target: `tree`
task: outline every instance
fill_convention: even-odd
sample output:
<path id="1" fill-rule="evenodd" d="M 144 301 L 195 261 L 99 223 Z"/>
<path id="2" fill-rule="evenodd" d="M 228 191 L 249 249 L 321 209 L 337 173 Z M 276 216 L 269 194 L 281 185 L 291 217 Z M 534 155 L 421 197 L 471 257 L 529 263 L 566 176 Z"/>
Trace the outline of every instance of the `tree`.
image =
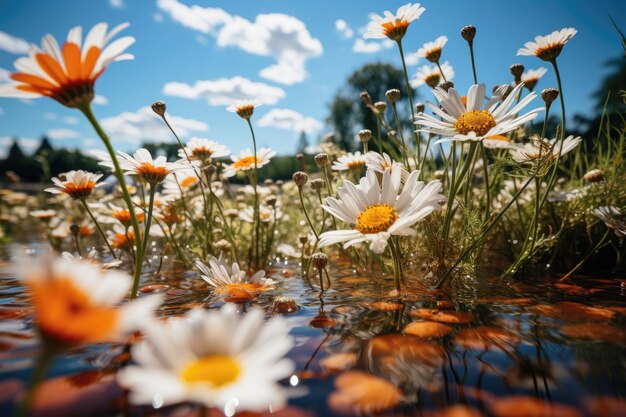
<path id="1" fill-rule="evenodd" d="M 309 142 L 306 134 L 303 130 L 300 135 L 299 141 L 296 153 L 305 153 L 307 149 L 309 146 Z"/>
<path id="2" fill-rule="evenodd" d="M 336 93 L 329 107 L 330 113 L 326 121 L 333 127 L 335 134 L 335 141 L 345 149 L 350 150 L 354 149 L 356 144 L 354 138 L 359 129 L 369 129 L 376 133 L 377 125 L 376 119 L 370 110 L 364 105 L 359 96 L 362 91 L 367 91 L 374 101 L 385 101 L 385 91 L 394 88 L 401 90 L 401 96 L 397 103 L 399 116 L 402 121 L 402 125 L 406 128 L 411 126 L 409 105 L 405 87 L 403 71 L 389 64 L 381 63 L 370 63 L 353 72 L 348 78 L 345 85 Z M 388 106 L 385 115 L 386 120 L 395 128 L 395 124 L 391 107 Z M 412 94 L 415 98 L 415 90 Z"/>

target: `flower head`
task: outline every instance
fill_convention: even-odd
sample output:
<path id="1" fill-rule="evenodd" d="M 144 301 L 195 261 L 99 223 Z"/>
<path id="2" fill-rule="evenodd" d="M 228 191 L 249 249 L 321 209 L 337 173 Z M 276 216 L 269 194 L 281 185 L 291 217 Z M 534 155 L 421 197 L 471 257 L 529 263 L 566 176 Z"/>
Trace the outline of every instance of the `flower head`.
<path id="1" fill-rule="evenodd" d="M 523 73 L 521 77 L 521 80 L 529 91 L 533 90 L 539 80 L 546 74 L 547 70 L 544 66 L 534 70 L 529 70 Z"/>
<path id="2" fill-rule="evenodd" d="M 545 61 L 553 61 L 559 56 L 563 47 L 577 32 L 577 30 L 573 28 L 564 28 L 559 31 L 555 31 L 548 35 L 544 36 L 537 36 L 534 42 L 526 42 L 524 48 L 520 48 L 517 53 L 518 56 L 535 56 Z"/>
<path id="3" fill-rule="evenodd" d="M 248 120 L 250 119 L 254 112 L 255 107 L 261 106 L 263 104 L 258 100 L 241 100 L 234 104 L 227 107 L 228 111 L 235 113 L 242 118 Z"/>
<path id="4" fill-rule="evenodd" d="M 164 181 L 167 176 L 174 171 L 187 168 L 184 164 L 167 162 L 165 155 L 153 159 L 149 151 L 145 148 L 141 148 L 134 153 L 133 156 L 121 151 L 118 152 L 120 166 L 127 174 L 136 176 L 142 180 L 154 185 Z M 106 159 L 99 164 L 113 169 L 113 164 L 110 159 Z"/>
<path id="5" fill-rule="evenodd" d="M 255 169 L 255 158 L 254 153 L 249 149 L 240 152 L 240 156 L 231 155 L 231 159 L 234 164 L 226 165 L 223 174 L 226 177 L 231 177 L 235 175 L 239 172 L 246 172 Z M 269 163 L 272 157 L 276 155 L 276 152 L 268 148 L 262 148 L 257 152 L 256 163 L 256 168 L 260 168 Z"/>
<path id="6" fill-rule="evenodd" d="M 193 168 L 187 168 L 185 169 L 181 169 L 167 176 L 163 184 L 163 194 L 171 196 L 179 196 L 197 185 L 200 181 L 198 174 Z"/>
<path id="7" fill-rule="evenodd" d="M 528 143 L 522 144 L 518 144 L 508 150 L 515 161 L 519 163 L 533 163 L 541 161 L 547 161 L 550 165 L 559 156 L 559 152 L 563 156 L 577 147 L 581 141 L 581 137 L 575 137 L 571 135 L 561 141 L 556 138 L 549 140 L 545 139 L 541 140 L 537 137 Z"/>
<path id="8" fill-rule="evenodd" d="M 475 141 L 498 135 L 502 135 L 535 118 L 543 108 L 534 109 L 522 116 L 518 116 L 519 112 L 535 98 L 536 94 L 532 92 L 514 104 L 523 84 L 519 84 L 507 97 L 503 98 L 504 92 L 510 87 L 506 85 L 499 87 L 491 98 L 483 105 L 486 97 L 486 88 L 484 84 L 471 85 L 465 100 L 460 96 L 455 89 L 451 88 L 447 91 L 440 87 L 433 89 L 433 93 L 439 102 L 441 108 L 430 102 L 426 103 L 438 118 L 422 113 L 416 116 L 416 124 L 421 127 L 420 131 L 443 136 L 443 140 Z"/>
<path id="9" fill-rule="evenodd" d="M 365 156 L 359 151 L 353 153 L 348 153 L 339 157 L 336 161 L 333 162 L 332 169 L 337 171 L 356 170 L 360 171 L 367 164 L 367 160 Z"/>
<path id="10" fill-rule="evenodd" d="M 426 9 L 418 3 L 409 3 L 400 7 L 394 16 L 390 11 L 384 11 L 384 18 L 378 15 L 373 15 L 365 33 L 363 38 L 373 38 L 382 39 L 386 37 L 392 40 L 397 41 L 401 40 L 404 36 L 411 22 L 419 18 Z"/>
<path id="11" fill-rule="evenodd" d="M 225 297 L 227 301 L 240 301 L 252 299 L 259 293 L 274 289 L 274 281 L 265 277 L 265 271 L 258 271 L 254 275 L 250 276 L 240 269 L 239 265 L 235 261 L 230 266 L 224 259 L 210 258 L 208 266 L 200 261 L 195 262 L 196 267 L 200 270 L 202 279 L 215 289 L 217 293 Z"/>
<path id="12" fill-rule="evenodd" d="M 17 273 L 31 294 L 37 326 L 40 332 L 47 338 L 66 345 L 72 345 L 117 340 L 125 333 L 137 329 L 140 324 L 149 320 L 161 299 L 158 295 L 131 302 L 122 307 L 116 307 L 129 292 L 133 278 L 124 273 L 111 270 L 105 271 L 99 266 L 88 261 L 76 260 L 72 261 L 62 258 L 53 258 L 48 255 L 35 261 L 29 258 L 21 258 L 17 265 Z"/>
<path id="13" fill-rule="evenodd" d="M 293 345 L 286 322 L 278 316 L 264 323 L 261 309 L 253 309 L 241 317 L 234 305 L 225 305 L 220 310 L 204 311 L 199 309 L 193 310 L 183 319 L 173 319 L 164 324 L 156 324 L 149 329 L 146 338 L 133 347 L 132 353 L 137 365 L 129 366 L 119 372 L 118 380 L 122 386 L 130 390 L 130 401 L 135 404 L 152 404 L 157 398 L 160 404 L 167 405 L 190 401 L 208 407 L 216 407 L 226 411 L 227 416 L 242 411 L 277 411 L 286 404 L 287 394 L 277 381 L 289 376 L 295 367 L 292 361 L 283 358 Z"/>
<path id="14" fill-rule="evenodd" d="M 451 65 L 447 61 L 440 65 L 441 67 L 441 72 L 436 65 L 425 65 L 419 68 L 417 72 L 411 81 L 411 85 L 414 89 L 424 84 L 425 84 L 432 88 L 434 88 L 441 84 L 442 79 L 442 71 L 447 81 L 451 81 L 455 74 Z"/>
<path id="15" fill-rule="evenodd" d="M 425 43 L 422 47 L 418 49 L 417 54 L 418 58 L 424 58 L 433 63 L 437 63 L 441 57 L 441 53 L 443 48 L 446 44 L 449 39 L 445 36 L 440 36 L 434 41 Z"/>
<path id="16" fill-rule="evenodd" d="M 410 173 L 401 190 L 401 170 L 385 169 L 380 184 L 374 171 L 368 170 L 366 176 L 356 185 L 349 181 L 344 181 L 344 187 L 339 190 L 339 199 L 328 197 L 322 208 L 334 216 L 350 225 L 351 229 L 325 232 L 320 237 L 319 246 L 324 247 L 345 241 L 344 248 L 362 242 L 370 242 L 370 250 L 379 254 L 385 250 L 388 240 L 392 235 L 411 236 L 417 234 L 413 226 L 419 221 L 440 207 L 439 203 L 446 198 L 441 194 L 442 186 L 439 181 L 432 181 L 426 185 L 418 180 L 419 170 Z"/>
<path id="17" fill-rule="evenodd" d="M 180 149 L 178 152 L 179 157 L 186 160 L 188 156 L 191 161 L 195 160 L 203 162 L 211 159 L 223 157 L 228 155 L 229 151 L 227 147 L 216 142 L 204 138 L 192 137 L 187 143 L 184 149 Z"/>
<path id="18" fill-rule="evenodd" d="M 68 107 L 78 107 L 88 104 L 94 97 L 94 85 L 96 80 L 111 62 L 133 59 L 132 55 L 125 53 L 126 49 L 135 42 L 135 38 L 128 36 L 120 38 L 110 43 L 113 37 L 130 25 L 126 23 L 117 26 L 107 33 L 107 23 L 97 23 L 82 40 L 82 29 L 79 25 L 69 31 L 66 42 L 60 47 L 52 35 L 48 34 L 42 40 L 41 48 L 31 44 L 28 57 L 18 58 L 14 64 L 17 71 L 10 76 L 14 83 L 0 85 L 0 97 L 35 98 L 45 96 L 50 97 Z"/>
<path id="19" fill-rule="evenodd" d="M 65 193 L 75 200 L 79 199 L 83 199 L 91 195 L 93 189 L 99 186 L 98 181 L 102 176 L 102 174 L 95 174 L 81 170 L 73 170 L 61 175 L 65 176 L 63 180 L 53 176 L 52 181 L 57 187 L 46 188 L 45 191 L 55 194 Z"/>

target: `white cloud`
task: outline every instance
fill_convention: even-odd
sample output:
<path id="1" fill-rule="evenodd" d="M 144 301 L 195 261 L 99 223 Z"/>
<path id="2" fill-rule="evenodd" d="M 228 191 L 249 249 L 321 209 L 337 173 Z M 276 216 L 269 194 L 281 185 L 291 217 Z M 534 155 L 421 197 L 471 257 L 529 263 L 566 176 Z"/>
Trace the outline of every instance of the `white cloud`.
<path id="1" fill-rule="evenodd" d="M 47 120 L 56 120 L 58 119 L 58 115 L 52 112 L 44 112 L 43 114 L 43 118 Z"/>
<path id="2" fill-rule="evenodd" d="M 394 42 L 388 39 L 381 42 L 379 41 L 375 41 L 367 42 L 360 38 L 355 41 L 353 46 L 352 51 L 356 53 L 376 53 L 381 51 L 384 49 L 388 49 L 394 47 Z"/>
<path id="3" fill-rule="evenodd" d="M 195 37 L 196 41 L 202 45 L 207 45 L 208 43 L 208 39 L 204 36 L 203 35 L 198 33 Z"/>
<path id="4" fill-rule="evenodd" d="M 277 63 L 261 70 L 259 74 L 264 78 L 280 83 L 289 85 L 304 81 L 308 76 L 304 65 L 308 59 L 321 56 L 323 49 L 321 42 L 317 39 L 312 37 L 304 23 L 300 20 L 292 16 L 280 13 L 258 14 L 253 22 L 237 15 L 231 15 L 222 9 L 209 7 L 205 8 L 196 5 L 190 6 L 185 5 L 175 0 L 158 0 L 157 4 L 160 9 L 168 14 L 176 21 L 187 27 L 203 33 L 215 36 L 219 47 L 236 47 L 252 54 L 276 58 Z"/>
<path id="5" fill-rule="evenodd" d="M 99 105 L 107 105 L 108 103 L 108 99 L 104 96 L 99 95 L 95 95 L 94 100 L 93 98 L 93 103 Z"/>
<path id="6" fill-rule="evenodd" d="M 296 132 L 312 133 L 322 128 L 322 123 L 316 119 L 310 117 L 306 117 L 296 111 L 289 109 L 272 109 L 261 117 L 258 122 L 258 126 L 271 127 L 289 130 Z"/>
<path id="7" fill-rule="evenodd" d="M 110 134 L 113 140 L 128 144 L 137 145 L 143 140 L 150 141 L 163 142 L 174 141 L 172 134 L 160 118 L 154 113 L 150 107 L 146 106 L 134 112 L 124 112 L 115 116 L 102 119 L 102 125 L 105 131 Z M 168 120 L 178 135 L 185 138 L 193 132 L 202 132 L 206 131 L 210 128 L 206 123 L 196 120 L 169 115 Z"/>
<path id="8" fill-rule="evenodd" d="M 124 0 L 109 0 L 109 5 L 114 8 L 121 9 L 126 7 Z"/>
<path id="9" fill-rule="evenodd" d="M 0 83 L 10 82 L 11 80 L 10 75 L 11 73 L 12 72 L 3 68 L 0 68 Z"/>
<path id="10" fill-rule="evenodd" d="M 36 139 L 28 138 L 18 138 L 17 142 L 21 149 L 25 154 L 29 154 L 33 152 L 39 147 L 40 141 Z M 6 136 L 4 137 L 0 137 L 0 158 L 6 158 L 10 147 L 17 138 Z"/>
<path id="11" fill-rule="evenodd" d="M 272 105 L 277 103 L 281 99 L 285 97 L 285 92 L 280 88 L 257 82 L 253 82 L 243 77 L 237 76 L 229 79 L 225 78 L 213 80 L 200 80 L 191 85 L 185 83 L 175 82 L 170 82 L 165 85 L 162 92 L 167 95 L 191 99 L 205 99 L 211 106 L 227 106 L 235 103 L 240 100 L 249 99 L 257 99 L 266 104 Z"/>
<path id="12" fill-rule="evenodd" d="M 0 31 L 0 50 L 10 53 L 20 55 L 27 54 L 29 49 L 29 43 L 21 38 L 15 37 L 5 32 Z"/>
<path id="13" fill-rule="evenodd" d="M 72 116 L 68 116 L 63 118 L 63 123 L 70 125 L 78 125 L 79 123 L 79 119 L 76 117 Z"/>
<path id="14" fill-rule="evenodd" d="M 65 128 L 59 128 L 55 129 L 51 129 L 46 131 L 45 135 L 52 139 L 58 140 L 67 139 L 74 139 L 80 137 L 80 133 L 74 130 Z"/>
<path id="15" fill-rule="evenodd" d="M 153 16 L 153 20 L 157 23 L 162 23 L 163 21 L 163 15 L 159 13 L 154 13 Z"/>
<path id="16" fill-rule="evenodd" d="M 354 32 L 352 28 L 348 25 L 346 21 L 342 19 L 337 19 L 335 22 L 335 28 L 343 39 L 349 39 L 354 36 Z"/>

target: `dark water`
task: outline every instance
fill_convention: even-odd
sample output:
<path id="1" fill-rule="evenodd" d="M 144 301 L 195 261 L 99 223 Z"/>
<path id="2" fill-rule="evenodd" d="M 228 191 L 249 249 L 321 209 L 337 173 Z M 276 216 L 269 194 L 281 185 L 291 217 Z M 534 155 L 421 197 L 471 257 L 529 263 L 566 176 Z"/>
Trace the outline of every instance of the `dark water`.
<path id="1" fill-rule="evenodd" d="M 350 265 L 339 263 L 330 269 L 332 284 L 321 303 L 317 286 L 309 286 L 299 274 L 298 264 L 279 260 L 269 274 L 279 283 L 275 291 L 263 294 L 253 303 L 239 304 L 241 311 L 258 304 L 270 315 L 281 314 L 273 309 L 273 299 L 279 295 L 293 297 L 301 309 L 286 316 L 297 344 L 290 354 L 297 365 L 297 373 L 286 384 L 294 394 L 289 407 L 277 416 L 330 416 L 352 414 L 384 416 L 626 416 L 626 280 L 613 277 L 581 277 L 559 285 L 554 279 L 529 282 L 507 281 L 486 277 L 469 282 L 452 297 L 444 292 L 430 290 L 415 279 L 408 279 L 401 297 L 391 296 L 392 279 L 377 273 L 372 276 L 355 272 Z M 179 416 L 195 410 L 186 406 L 158 409 L 128 406 L 124 393 L 114 382 L 114 371 L 129 358 L 122 345 L 103 344 L 73 350 L 56 360 L 36 405 L 34 414 L 44 416 L 100 415 L 105 416 Z M 0 270 L 0 416 L 10 415 L 14 401 L 23 390 L 39 348 L 27 299 L 4 263 Z M 195 272 L 176 270 L 165 262 L 158 277 L 152 273 L 144 278 L 143 291 L 164 292 L 168 298 L 157 314 L 164 316 L 180 315 L 194 307 L 214 308 L 222 304 Z"/>

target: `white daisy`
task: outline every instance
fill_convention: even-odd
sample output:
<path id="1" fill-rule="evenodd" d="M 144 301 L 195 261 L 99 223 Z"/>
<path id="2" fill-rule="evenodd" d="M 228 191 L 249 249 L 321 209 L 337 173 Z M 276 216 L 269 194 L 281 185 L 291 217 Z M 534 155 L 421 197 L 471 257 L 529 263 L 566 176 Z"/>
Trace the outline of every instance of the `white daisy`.
<path id="1" fill-rule="evenodd" d="M 340 171 L 353 170 L 359 170 L 367 165 L 367 161 L 366 156 L 360 153 L 362 152 L 358 151 L 354 153 L 348 153 L 339 157 L 336 161 L 334 161 L 332 166 L 332 170 Z"/>
<path id="2" fill-rule="evenodd" d="M 536 94 L 532 92 L 515 104 L 519 91 L 523 88 L 523 84 L 519 84 L 504 100 L 503 96 L 508 87 L 506 84 L 498 88 L 494 94 L 483 106 L 486 96 L 486 88 L 484 84 L 471 85 L 466 99 L 461 97 L 453 87 L 446 91 L 440 87 L 433 89 L 433 93 L 439 102 L 441 108 L 428 101 L 428 105 L 438 118 L 422 113 L 416 116 L 416 125 L 420 126 L 420 131 L 443 136 L 440 140 L 477 141 L 490 136 L 502 135 L 535 118 L 543 108 L 534 109 L 522 116 L 518 116 L 519 112 L 535 98 Z"/>
<path id="3" fill-rule="evenodd" d="M 163 194 L 173 196 L 179 196 L 183 193 L 191 189 L 199 183 L 198 173 L 192 168 L 187 168 L 179 170 L 168 175 L 163 183 Z"/>
<path id="4" fill-rule="evenodd" d="M 227 107 L 228 111 L 235 113 L 244 119 L 249 120 L 253 114 L 255 108 L 262 105 L 261 101 L 254 99 L 256 100 L 241 100 Z"/>
<path id="5" fill-rule="evenodd" d="M 12 83 L 0 85 L 0 97 L 35 98 L 47 96 L 70 108 L 88 104 L 94 97 L 94 85 L 96 80 L 111 62 L 133 59 L 132 55 L 124 51 L 136 41 L 133 37 L 126 36 L 109 43 L 117 34 L 129 26 L 127 22 L 117 26 L 107 33 L 107 23 L 97 23 L 82 41 L 82 27 L 78 26 L 69 31 L 66 42 L 60 48 L 54 37 L 49 34 L 43 37 L 41 49 L 33 44 L 29 48 L 29 56 L 17 59 L 14 64 L 18 72 L 11 74 Z"/>
<path id="6" fill-rule="evenodd" d="M 449 39 L 445 36 L 440 36 L 434 41 L 425 43 L 422 47 L 417 50 L 417 57 L 424 58 L 433 63 L 437 63 L 441 57 L 441 53 L 443 48 L 446 44 Z"/>
<path id="7" fill-rule="evenodd" d="M 496 135 L 492 136 L 486 137 L 483 140 L 483 144 L 485 148 L 496 149 L 509 149 L 515 146 L 514 142 L 505 135 Z"/>
<path id="8" fill-rule="evenodd" d="M 370 151 L 365 154 L 367 169 L 372 170 L 382 175 L 388 168 L 392 171 L 397 169 L 401 171 L 401 180 L 405 181 L 409 174 L 409 172 L 405 170 L 404 166 L 400 163 L 394 160 L 386 153 L 380 154 L 374 151 Z"/>
<path id="9" fill-rule="evenodd" d="M 231 159 L 234 163 L 229 165 L 225 164 L 223 175 L 226 177 L 231 177 L 235 175 L 239 172 L 243 172 L 255 169 L 255 159 L 254 154 L 250 149 L 246 149 L 241 151 L 239 156 L 231 155 Z M 276 152 L 268 148 L 262 148 L 257 152 L 256 163 L 256 167 L 260 168 L 269 163 L 271 158 L 276 155 Z"/>
<path id="10" fill-rule="evenodd" d="M 138 329 L 144 323 L 150 321 L 154 310 L 161 302 L 161 296 L 152 296 L 132 301 L 121 307 L 115 307 L 128 295 L 133 279 L 123 272 L 111 270 L 105 271 L 99 266 L 87 261 L 55 258 L 48 254 L 38 259 L 27 257 L 18 258 L 16 271 L 31 295 L 37 327 L 45 336 L 67 345 L 74 345 L 82 343 L 94 343 L 117 340 L 130 331 Z"/>
<path id="11" fill-rule="evenodd" d="M 228 156 L 230 152 L 227 147 L 214 141 L 202 138 L 192 137 L 187 143 L 184 149 L 179 149 L 178 154 L 180 158 L 186 160 L 188 155 L 192 161 L 195 160 L 203 162 L 212 159 Z"/>
<path id="12" fill-rule="evenodd" d="M 520 48 L 517 53 L 518 56 L 535 56 L 545 61 L 554 61 L 559 55 L 563 47 L 577 32 L 577 30 L 573 28 L 564 28 L 559 31 L 555 31 L 548 35 L 544 36 L 537 36 L 534 42 L 529 42 L 525 43 L 524 48 Z"/>
<path id="13" fill-rule="evenodd" d="M 154 159 L 148 150 L 144 148 L 140 148 L 131 156 L 123 151 L 118 151 L 120 167 L 124 170 L 126 174 L 134 175 L 147 182 L 154 185 L 161 182 L 171 173 L 177 170 L 188 168 L 188 166 L 178 163 L 167 162 L 166 156 L 159 156 Z M 108 155 L 92 152 L 97 157 L 103 159 L 99 164 L 113 169 L 114 165 Z"/>
<path id="14" fill-rule="evenodd" d="M 286 404 L 287 392 L 277 382 L 291 375 L 295 366 L 292 361 L 283 357 L 294 346 L 286 322 L 280 317 L 275 317 L 264 323 L 261 309 L 253 309 L 241 317 L 234 305 L 225 305 L 219 310 L 206 311 L 195 309 L 182 319 L 171 319 L 166 323 L 151 326 L 145 339 L 133 346 L 132 355 L 137 364 L 122 369 L 118 374 L 118 382 L 130 391 L 130 401 L 135 404 L 168 405 L 190 401 L 208 407 L 217 407 L 229 415 L 244 411 L 277 411 Z"/>
<path id="15" fill-rule="evenodd" d="M 528 90 L 532 91 L 540 79 L 546 74 L 547 70 L 545 67 L 539 67 L 541 68 L 526 71 L 522 74 L 521 79 L 525 86 Z"/>
<path id="16" fill-rule="evenodd" d="M 195 262 L 196 267 L 200 270 L 202 279 L 213 288 L 219 294 L 223 296 L 228 300 L 244 300 L 252 298 L 258 293 L 273 290 L 275 282 L 271 279 L 265 277 L 265 271 L 261 270 L 250 276 L 246 272 L 241 270 L 238 264 L 234 262 L 230 266 L 224 259 L 210 258 L 208 266 L 200 261 Z"/>
<path id="17" fill-rule="evenodd" d="M 280 219 L 283 215 L 282 211 L 279 206 L 274 208 L 261 203 L 259 207 L 259 217 L 262 223 L 270 223 L 274 221 L 274 217 L 276 216 L 276 219 Z M 247 207 L 240 211 L 239 214 L 240 219 L 248 223 L 254 223 L 254 207 Z"/>
<path id="18" fill-rule="evenodd" d="M 550 140 L 540 140 L 536 138 L 530 142 L 523 144 L 516 144 L 514 148 L 509 149 L 512 158 L 519 163 L 532 163 L 541 158 L 541 160 L 547 160 L 551 163 L 558 157 L 561 146 L 562 146 L 561 157 L 576 148 L 582 140 L 581 137 L 575 137 L 571 135 L 563 140 L 562 145 L 560 141 L 555 138 Z"/>
<path id="19" fill-rule="evenodd" d="M 371 20 L 367 27 L 364 38 L 372 38 L 381 39 L 388 38 L 395 41 L 401 40 L 406 33 L 408 27 L 411 22 L 419 18 L 426 9 L 418 3 L 409 3 L 400 7 L 394 16 L 390 11 L 384 11 L 384 18 L 375 14 L 371 16 Z"/>
<path id="20" fill-rule="evenodd" d="M 91 195 L 93 189 L 99 186 L 98 181 L 102 176 L 102 174 L 93 174 L 93 173 L 81 170 L 73 170 L 60 175 L 64 180 L 56 177 L 50 178 L 57 187 L 46 188 L 44 191 L 55 194 L 59 194 L 63 193 L 68 195 L 74 199 L 83 199 Z"/>
<path id="21" fill-rule="evenodd" d="M 421 85 L 425 84 L 432 88 L 437 87 L 443 81 L 442 72 L 447 81 L 451 81 L 455 74 L 451 65 L 447 61 L 440 65 L 441 67 L 441 72 L 436 65 L 425 65 L 419 68 L 411 81 L 411 86 L 414 88 L 420 87 Z"/>
<path id="22" fill-rule="evenodd" d="M 339 199 L 328 197 L 323 208 L 334 216 L 350 225 L 353 229 L 324 232 L 320 237 L 319 246 L 323 247 L 343 242 L 345 248 L 361 242 L 370 242 L 370 249 L 377 254 L 384 252 L 388 240 L 392 235 L 407 236 L 414 236 L 417 231 L 412 226 L 435 210 L 440 208 L 440 203 L 446 198 L 441 194 L 442 186 L 438 180 L 426 184 L 418 180 L 419 172 L 415 171 L 408 176 L 401 191 L 401 170 L 386 169 L 383 174 L 381 183 L 379 183 L 375 171 L 368 170 L 366 176 L 356 185 L 349 181 L 344 181 L 344 187 L 339 190 Z"/>

